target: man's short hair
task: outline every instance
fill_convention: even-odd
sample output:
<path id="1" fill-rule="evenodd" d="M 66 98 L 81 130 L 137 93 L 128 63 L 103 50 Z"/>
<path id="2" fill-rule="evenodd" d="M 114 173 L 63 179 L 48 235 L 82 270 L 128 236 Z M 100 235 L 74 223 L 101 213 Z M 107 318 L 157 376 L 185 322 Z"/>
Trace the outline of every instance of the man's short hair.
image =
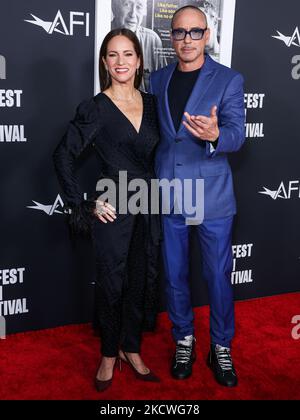
<path id="1" fill-rule="evenodd" d="M 196 11 L 198 12 L 204 17 L 206 25 L 207 27 L 207 19 L 205 13 L 197 7 L 192 5 L 187 5 L 182 7 L 177 10 L 176 11 L 173 15 L 171 22 L 171 28 L 173 28 L 174 21 L 177 15 L 181 12 L 187 9 L 191 9 Z"/>

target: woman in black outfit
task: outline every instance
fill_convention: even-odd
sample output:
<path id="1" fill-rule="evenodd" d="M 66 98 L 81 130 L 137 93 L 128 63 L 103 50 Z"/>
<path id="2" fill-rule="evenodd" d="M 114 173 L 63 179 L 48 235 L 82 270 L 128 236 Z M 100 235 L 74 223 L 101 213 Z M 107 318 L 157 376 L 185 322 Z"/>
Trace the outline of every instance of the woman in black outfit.
<path id="1" fill-rule="evenodd" d="M 97 271 L 96 286 L 96 309 L 100 328 L 102 357 L 95 381 L 97 391 L 103 391 L 111 385 L 116 358 L 124 360 L 134 371 L 138 379 L 149 381 L 159 380 L 144 363 L 140 355 L 142 330 L 153 330 L 157 311 L 158 269 L 158 258 L 160 235 L 160 226 L 159 215 L 150 213 L 151 200 L 149 199 L 147 214 L 131 214 L 128 210 L 125 215 L 118 212 L 121 202 L 118 202 L 119 184 L 119 171 L 127 171 L 127 180 L 143 179 L 149 187 L 151 179 L 155 179 L 154 168 L 154 153 L 159 140 L 159 133 L 154 96 L 138 90 L 143 75 L 143 58 L 140 44 L 134 33 L 127 29 L 115 29 L 106 36 L 100 49 L 100 81 L 102 92 L 79 105 L 75 117 L 70 123 L 67 132 L 53 154 L 56 172 L 62 188 L 66 204 L 65 212 L 69 214 L 70 225 L 74 231 L 89 229 L 95 250 Z M 100 179 L 109 179 L 115 182 L 117 192 L 115 204 L 96 199 L 100 194 L 95 194 L 95 200 L 84 200 L 74 173 L 74 162 L 88 145 L 92 145 L 100 160 Z M 128 200 L 135 192 L 127 192 Z"/>

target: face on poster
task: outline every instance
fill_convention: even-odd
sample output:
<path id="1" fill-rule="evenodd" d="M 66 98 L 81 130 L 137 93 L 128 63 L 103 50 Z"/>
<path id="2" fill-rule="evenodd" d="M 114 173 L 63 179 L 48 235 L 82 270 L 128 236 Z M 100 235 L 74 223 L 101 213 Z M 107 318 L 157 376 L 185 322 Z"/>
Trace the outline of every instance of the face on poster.
<path id="1" fill-rule="evenodd" d="M 95 78 L 95 93 L 99 93 L 98 68 L 98 57 L 101 44 L 106 34 L 112 29 L 123 27 L 127 28 L 135 32 L 141 44 L 144 56 L 144 78 L 142 89 L 147 90 L 148 86 L 150 73 L 167 65 L 176 60 L 175 52 L 172 47 L 170 36 L 172 16 L 178 8 L 188 5 L 196 6 L 206 14 L 208 25 L 210 29 L 210 39 L 206 48 L 207 53 L 215 60 L 227 66 L 231 67 L 232 46 L 233 38 L 235 7 L 235 0 L 181 0 L 169 1 L 147 0 L 96 0 Z"/>

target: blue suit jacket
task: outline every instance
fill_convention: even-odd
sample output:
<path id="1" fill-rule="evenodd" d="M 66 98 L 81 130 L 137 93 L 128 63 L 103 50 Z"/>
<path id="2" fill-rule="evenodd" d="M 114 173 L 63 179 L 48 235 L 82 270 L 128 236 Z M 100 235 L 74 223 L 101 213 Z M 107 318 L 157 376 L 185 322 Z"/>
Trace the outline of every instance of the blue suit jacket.
<path id="1" fill-rule="evenodd" d="M 245 117 L 244 104 L 243 77 L 235 71 L 216 62 L 206 55 L 204 64 L 187 103 L 185 109 L 191 115 L 203 115 L 210 116 L 211 109 L 215 104 L 218 108 L 217 112 L 220 134 L 216 150 L 209 143 L 196 138 L 182 125 L 176 133 L 170 112 L 168 101 L 168 85 L 178 63 L 173 63 L 162 69 L 152 73 L 150 79 L 150 91 L 157 96 L 158 115 L 160 121 L 161 141 L 157 150 L 155 164 L 156 173 L 159 179 L 165 178 L 171 180 L 178 177 L 182 182 L 186 179 L 204 179 L 204 220 L 227 217 L 236 213 L 236 205 L 233 186 L 231 169 L 227 157 L 227 153 L 238 151 L 245 140 Z M 195 194 L 195 184 L 193 184 L 192 193 Z M 171 190 L 171 201 L 174 194 Z M 162 196 L 163 203 L 166 197 Z M 175 191 L 175 196 L 179 193 Z"/>

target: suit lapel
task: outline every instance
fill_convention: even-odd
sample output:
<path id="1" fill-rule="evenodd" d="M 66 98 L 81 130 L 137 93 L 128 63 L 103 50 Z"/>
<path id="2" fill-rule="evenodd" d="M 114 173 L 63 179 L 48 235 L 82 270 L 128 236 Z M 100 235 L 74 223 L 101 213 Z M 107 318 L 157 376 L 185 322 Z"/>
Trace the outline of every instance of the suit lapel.
<path id="1" fill-rule="evenodd" d="M 201 101 L 206 93 L 212 81 L 215 71 L 214 63 L 212 59 L 207 55 L 206 56 L 204 64 L 196 81 L 191 94 L 185 107 L 185 110 L 189 112 L 192 115 L 197 114 L 193 112 Z M 181 124 L 178 132 L 176 132 L 173 122 L 173 120 L 170 112 L 168 96 L 168 88 L 173 74 L 178 63 L 176 62 L 169 66 L 161 85 L 164 87 L 163 102 L 165 110 L 166 120 L 167 125 L 175 136 L 182 130 L 186 128 Z"/>
<path id="2" fill-rule="evenodd" d="M 198 105 L 202 100 L 204 96 L 209 88 L 212 81 L 215 73 L 215 69 L 213 65 L 213 62 L 209 56 L 206 57 L 204 64 L 196 81 L 191 94 L 185 107 L 185 111 L 186 111 L 191 115 L 197 115 L 197 112 L 193 111 L 197 109 Z M 181 123 L 178 133 L 185 128 Z"/>
<path id="3" fill-rule="evenodd" d="M 176 67 L 177 67 L 177 62 L 176 62 L 171 65 L 170 66 L 168 72 L 166 72 L 166 77 L 163 83 L 164 89 L 164 98 L 165 114 L 167 118 L 167 123 L 171 129 L 174 134 L 175 135 L 176 135 L 176 131 L 174 127 L 173 120 L 170 112 L 168 96 L 168 89 L 170 82 L 171 79 Z"/>

